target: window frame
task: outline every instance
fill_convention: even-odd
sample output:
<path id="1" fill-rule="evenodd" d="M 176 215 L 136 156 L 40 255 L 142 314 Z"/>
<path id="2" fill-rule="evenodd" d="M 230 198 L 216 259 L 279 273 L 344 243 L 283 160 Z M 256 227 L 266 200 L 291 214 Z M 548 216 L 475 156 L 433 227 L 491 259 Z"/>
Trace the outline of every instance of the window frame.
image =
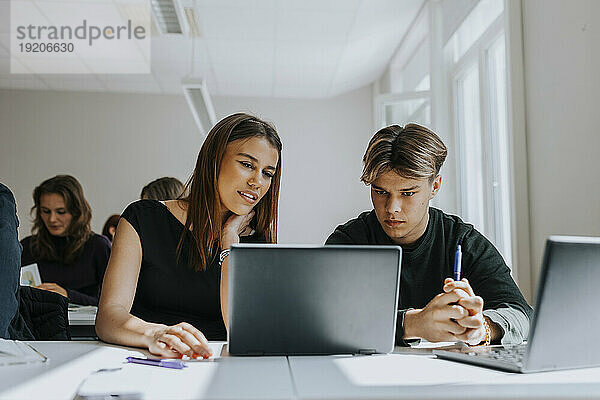
<path id="1" fill-rule="evenodd" d="M 376 119 L 375 117 L 376 129 L 378 130 L 386 126 L 387 119 L 385 114 L 387 106 L 394 105 L 405 101 L 414 100 L 424 100 L 431 105 L 431 93 L 430 89 L 425 91 L 416 91 L 397 93 L 392 93 L 377 95 L 375 98 L 375 111 Z"/>
<path id="2" fill-rule="evenodd" d="M 499 175 L 497 158 L 494 153 L 494 145 L 498 140 L 492 127 L 491 108 L 491 90 L 489 70 L 489 51 L 503 35 L 504 36 L 506 53 L 505 60 L 508 60 L 505 25 L 506 9 L 496 18 L 484 32 L 471 46 L 455 64 L 453 60 L 452 46 L 447 46 L 444 50 L 447 69 L 447 77 L 450 88 L 450 124 L 454 141 L 454 155 L 458 190 L 456 194 L 457 208 L 460 215 L 466 215 L 466 204 L 465 197 L 468 192 L 465 182 L 465 174 L 463 164 L 463 146 L 459 132 L 458 110 L 459 112 L 458 85 L 458 80 L 476 65 L 478 69 L 481 144 L 482 170 L 482 177 L 484 185 L 483 202 L 485 235 L 492 241 L 501 253 L 512 272 L 515 257 L 514 234 L 514 226 L 512 219 L 514 205 L 512 200 L 508 206 L 511 223 L 507 224 L 509 243 L 504 243 L 504 235 L 499 234 L 501 215 L 498 211 L 497 202 L 495 197 L 499 195 L 494 188 L 495 176 Z M 512 162 L 513 158 L 510 138 L 507 139 L 506 147 L 509 154 L 504 155 L 507 159 L 507 181 L 508 199 L 514 197 L 514 174 Z M 511 125 L 507 119 L 506 124 L 509 138 Z M 509 87 L 508 65 L 507 68 L 506 83 Z M 508 86 L 505 93 L 509 93 Z M 508 101 L 506 106 L 508 115 Z"/>
<path id="3" fill-rule="evenodd" d="M 505 58 L 506 66 L 507 134 L 508 168 L 509 201 L 512 259 L 511 272 L 527 300 L 532 301 L 534 295 L 533 284 L 536 279 L 532 266 L 531 238 L 527 144 L 526 134 L 524 65 L 523 52 L 522 0 L 504 0 L 504 10 L 502 14 L 504 21 Z M 430 80 L 431 127 L 444 141 L 449 149 L 448 157 L 442 169 L 444 189 L 432 200 L 432 206 L 442 206 L 446 212 L 459 215 L 458 165 L 455 152 L 457 148 L 453 125 L 452 83 L 448 73 L 452 68 L 453 55 L 448 53 L 447 43 L 461 23 L 457 20 L 452 23 L 452 31 L 444 31 L 444 11 L 442 2 L 434 0 L 426 0 L 417 19 L 427 17 L 429 29 L 427 33 L 430 39 L 430 62 L 429 66 Z M 385 122 L 382 102 L 390 97 L 391 62 L 386 71 L 372 86 L 373 130 L 379 130 Z M 477 6 L 479 0 L 475 0 L 468 5 L 464 4 L 465 16 Z M 405 44 L 401 43 L 395 57 Z M 484 35 L 473 43 L 480 43 Z"/>

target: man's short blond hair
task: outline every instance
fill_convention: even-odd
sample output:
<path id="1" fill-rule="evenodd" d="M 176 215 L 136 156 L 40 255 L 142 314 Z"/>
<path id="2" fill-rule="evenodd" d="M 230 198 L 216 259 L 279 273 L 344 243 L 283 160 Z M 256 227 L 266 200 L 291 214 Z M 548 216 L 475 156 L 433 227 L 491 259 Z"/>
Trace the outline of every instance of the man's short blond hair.
<path id="1" fill-rule="evenodd" d="M 447 155 L 447 148 L 439 137 L 426 127 L 416 124 L 407 124 L 406 126 L 392 125 L 381 129 L 374 135 L 369 144 L 363 159 L 364 166 L 361 181 L 369 185 L 381 175 L 390 171 L 394 171 L 403 177 L 410 179 L 420 179 L 427 178 L 431 183 L 439 173 Z"/>

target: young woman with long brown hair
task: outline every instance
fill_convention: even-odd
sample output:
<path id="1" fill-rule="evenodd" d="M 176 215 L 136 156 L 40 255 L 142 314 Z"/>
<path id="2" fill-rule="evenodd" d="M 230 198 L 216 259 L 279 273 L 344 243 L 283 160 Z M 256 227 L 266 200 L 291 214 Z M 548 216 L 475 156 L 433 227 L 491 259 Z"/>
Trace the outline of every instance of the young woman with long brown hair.
<path id="1" fill-rule="evenodd" d="M 206 356 L 211 355 L 207 340 L 226 340 L 227 302 L 228 250 L 232 244 L 242 241 L 276 243 L 278 200 L 281 171 L 281 142 L 274 128 L 267 123 L 247 114 L 238 113 L 224 118 L 213 127 L 202 145 L 193 174 L 187 185 L 188 196 L 172 201 L 139 200 L 129 205 L 122 215 L 113 244 L 113 251 L 105 278 L 96 324 L 96 331 L 102 340 L 119 344 L 148 348 L 151 353 L 166 357 L 196 353 Z"/>
<path id="2" fill-rule="evenodd" d="M 67 297 L 71 303 L 86 305 L 97 305 L 103 280 L 111 250 L 110 243 L 107 238 L 91 231 L 90 223 L 92 216 L 91 208 L 85 198 L 81 184 L 71 175 L 58 175 L 43 182 L 33 190 L 34 205 L 31 210 L 34 217 L 32 235 L 21 240 L 23 250 L 21 261 L 22 266 L 37 263 L 42 283 L 38 288 L 55 292 Z"/>

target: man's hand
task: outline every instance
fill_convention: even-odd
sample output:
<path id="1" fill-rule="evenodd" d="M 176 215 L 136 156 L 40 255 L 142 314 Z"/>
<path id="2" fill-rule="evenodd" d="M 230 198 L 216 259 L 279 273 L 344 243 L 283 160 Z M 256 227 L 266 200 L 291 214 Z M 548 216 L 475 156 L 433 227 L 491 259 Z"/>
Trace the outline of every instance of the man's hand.
<path id="1" fill-rule="evenodd" d="M 471 345 L 476 345 L 485 340 L 486 333 L 484 324 L 483 307 L 484 301 L 480 296 L 476 296 L 466 277 L 459 281 L 455 281 L 450 278 L 445 278 L 443 289 L 445 293 L 450 293 L 454 291 L 459 290 L 469 295 L 458 300 L 457 304 L 468 311 L 468 316 L 456 320 L 456 323 L 465 328 L 465 332 L 457 335 L 456 338 Z"/>
<path id="2" fill-rule="evenodd" d="M 439 294 L 432 299 L 423 309 L 409 310 L 406 312 L 404 320 L 404 339 L 421 338 L 425 339 L 431 342 L 448 341 L 458 341 L 460 335 L 464 335 L 469 329 L 457 322 L 469 316 L 469 312 L 464 306 L 460 305 L 460 301 L 470 297 L 468 293 L 462 289 L 457 288 L 450 291 Z"/>

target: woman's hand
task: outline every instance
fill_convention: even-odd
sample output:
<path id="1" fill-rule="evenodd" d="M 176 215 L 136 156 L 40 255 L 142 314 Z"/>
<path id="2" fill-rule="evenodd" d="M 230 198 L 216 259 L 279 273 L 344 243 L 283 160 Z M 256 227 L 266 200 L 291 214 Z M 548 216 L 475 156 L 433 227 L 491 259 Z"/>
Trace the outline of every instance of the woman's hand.
<path id="1" fill-rule="evenodd" d="M 43 283 L 37 286 L 36 287 L 36 288 L 53 292 L 57 293 L 63 296 L 68 298 L 68 295 L 66 290 L 62 287 L 55 283 Z"/>
<path id="2" fill-rule="evenodd" d="M 151 353 L 166 358 L 177 358 L 183 355 L 194 357 L 198 355 L 208 359 L 212 354 L 207 339 L 200 331 L 190 324 L 185 322 L 180 323 L 172 326 L 165 326 L 156 330 L 149 335 L 148 348 Z"/>
<path id="3" fill-rule="evenodd" d="M 224 249 L 229 249 L 232 244 L 239 243 L 240 236 L 245 236 L 250 234 L 251 230 L 250 223 L 256 212 L 252 210 L 249 214 L 241 215 L 232 214 L 227 220 L 223 226 L 223 230 L 221 240 L 223 250 Z"/>

